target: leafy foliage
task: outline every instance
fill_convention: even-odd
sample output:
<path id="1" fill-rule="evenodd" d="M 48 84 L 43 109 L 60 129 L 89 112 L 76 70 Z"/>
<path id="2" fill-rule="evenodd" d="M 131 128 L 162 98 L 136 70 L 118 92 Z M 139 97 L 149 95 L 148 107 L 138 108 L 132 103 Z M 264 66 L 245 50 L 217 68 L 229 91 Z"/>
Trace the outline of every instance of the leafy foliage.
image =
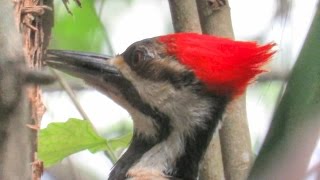
<path id="1" fill-rule="evenodd" d="M 80 8 L 75 5 L 76 4 L 71 2 L 70 9 L 73 14 L 74 15 L 70 15 L 65 8 L 61 1 L 55 1 L 55 26 L 54 26 L 51 44 L 51 48 L 67 49 L 74 50 L 81 50 L 99 52 L 102 48 L 105 37 L 105 33 L 103 25 L 96 13 L 93 0 L 87 0 L 82 2 L 82 7 Z"/>
<path id="2" fill-rule="evenodd" d="M 64 158 L 74 153 L 87 149 L 93 153 L 104 150 L 110 150 L 114 151 L 119 148 L 127 147 L 131 139 L 132 134 L 129 134 L 119 138 L 108 140 L 102 137 L 97 134 L 92 126 L 89 121 L 82 120 L 76 119 L 70 119 L 66 122 L 50 123 L 47 128 L 40 130 L 39 136 L 39 140 L 38 153 L 39 157 L 44 163 L 46 167 L 50 166 L 60 161 Z"/>

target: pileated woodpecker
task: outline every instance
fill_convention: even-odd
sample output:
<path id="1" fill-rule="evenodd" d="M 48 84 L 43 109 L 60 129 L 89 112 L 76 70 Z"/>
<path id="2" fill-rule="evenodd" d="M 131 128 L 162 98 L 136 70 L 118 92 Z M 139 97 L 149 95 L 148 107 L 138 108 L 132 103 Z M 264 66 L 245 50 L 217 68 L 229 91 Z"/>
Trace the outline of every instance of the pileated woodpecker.
<path id="1" fill-rule="evenodd" d="M 127 110 L 132 117 L 134 124 L 134 133 L 132 141 L 128 149 L 116 164 L 110 174 L 109 179 L 114 180 L 132 179 L 141 180 L 174 179 L 193 180 L 197 178 L 199 163 L 206 149 L 213 134 L 216 130 L 226 106 L 229 102 L 244 92 L 246 87 L 256 75 L 262 72 L 261 66 L 266 63 L 273 53 L 272 49 L 273 43 L 261 46 L 254 42 L 242 42 L 206 35 L 191 33 L 177 33 L 143 40 L 132 44 L 121 54 L 114 57 L 72 51 L 56 50 L 49 50 L 47 64 L 53 67 L 80 78 L 100 90 Z"/>

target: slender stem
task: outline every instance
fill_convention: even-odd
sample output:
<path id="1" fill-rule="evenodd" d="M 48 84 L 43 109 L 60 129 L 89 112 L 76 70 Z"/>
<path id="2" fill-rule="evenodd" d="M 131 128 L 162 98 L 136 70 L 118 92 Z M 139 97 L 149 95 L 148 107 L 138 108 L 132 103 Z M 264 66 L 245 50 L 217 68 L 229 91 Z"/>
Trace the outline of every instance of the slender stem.
<path id="1" fill-rule="evenodd" d="M 94 128 L 94 127 L 89 118 L 81 106 L 78 100 L 77 99 L 75 94 L 70 87 L 66 81 L 60 76 L 56 70 L 52 69 L 51 70 L 52 72 L 57 79 L 57 80 L 61 86 L 67 93 L 70 98 L 77 109 L 81 115 L 84 119 L 85 120 L 89 121 L 92 127 Z M 117 161 L 117 157 L 116 156 L 112 150 L 108 143 L 108 140 L 106 140 L 106 145 L 107 149 L 106 154 L 109 158 L 110 160 L 113 164 Z"/>
<path id="2" fill-rule="evenodd" d="M 116 155 L 114 154 L 110 146 L 109 145 L 109 144 L 106 139 L 106 147 L 107 149 L 106 154 L 107 152 L 106 156 L 108 156 L 111 162 L 114 164 L 116 163 L 117 159 Z"/>
<path id="3" fill-rule="evenodd" d="M 88 116 L 83 109 L 80 104 L 75 94 L 70 87 L 66 81 L 60 76 L 56 70 L 52 69 L 51 70 L 52 72 L 57 79 L 62 88 L 65 90 L 68 95 L 75 106 L 82 117 L 84 119 L 90 121 L 89 117 Z"/>
<path id="4" fill-rule="evenodd" d="M 114 54 L 114 50 L 111 42 L 110 39 L 108 32 L 104 24 L 102 23 L 101 23 L 103 31 L 103 35 L 105 42 L 107 46 L 107 48 L 110 54 Z M 102 14 L 103 10 L 104 7 L 107 0 L 101 0 L 100 8 L 99 9 L 97 13 L 97 16 L 101 19 Z"/>

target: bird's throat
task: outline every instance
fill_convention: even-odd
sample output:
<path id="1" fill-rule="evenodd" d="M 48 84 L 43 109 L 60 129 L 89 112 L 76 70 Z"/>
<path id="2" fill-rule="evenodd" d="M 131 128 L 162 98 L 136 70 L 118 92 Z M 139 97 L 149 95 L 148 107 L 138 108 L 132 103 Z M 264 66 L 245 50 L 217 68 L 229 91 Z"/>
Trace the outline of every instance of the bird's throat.
<path id="1" fill-rule="evenodd" d="M 209 116 L 203 120 L 204 125 L 194 127 L 194 132 L 191 137 L 173 129 L 167 138 L 159 141 L 154 139 L 143 138 L 137 134 L 134 135 L 131 145 L 115 166 L 112 171 L 109 178 L 111 180 L 123 180 L 129 177 L 145 178 L 162 179 L 160 178 L 169 179 L 181 179 L 192 180 L 197 179 L 200 160 L 201 160 L 207 148 L 210 141 L 220 122 L 225 107 L 226 101 L 222 99 L 219 109 L 213 109 Z"/>

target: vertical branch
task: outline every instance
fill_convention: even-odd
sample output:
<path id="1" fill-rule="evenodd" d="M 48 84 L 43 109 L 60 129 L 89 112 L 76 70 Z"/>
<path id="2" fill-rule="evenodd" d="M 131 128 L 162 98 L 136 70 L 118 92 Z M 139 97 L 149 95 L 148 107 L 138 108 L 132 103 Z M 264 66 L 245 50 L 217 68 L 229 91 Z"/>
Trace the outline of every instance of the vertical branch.
<path id="1" fill-rule="evenodd" d="M 52 10 L 53 6 L 53 2 L 49 1 L 37 0 L 25 0 L 21 1 L 16 1 L 15 4 L 16 21 L 19 27 L 23 37 L 23 43 L 27 66 L 32 69 L 40 69 L 43 64 L 44 53 L 48 45 L 51 32 L 51 29 L 53 25 L 53 14 Z M 39 125 L 45 110 L 41 97 L 41 91 L 38 85 L 30 88 L 28 94 L 31 104 L 32 110 L 32 117 L 34 121 L 32 124 Z"/>
<path id="2" fill-rule="evenodd" d="M 220 132 L 220 136 L 222 152 L 223 160 L 225 171 L 225 175 L 227 179 L 246 179 L 251 166 L 253 160 L 253 156 L 251 147 L 251 143 L 246 113 L 246 98 L 244 94 L 238 99 L 234 100 L 229 106 L 226 111 L 222 128 Z"/>
<path id="3" fill-rule="evenodd" d="M 193 32 L 202 33 L 201 29 L 196 1 L 194 0 L 184 0 L 183 2 L 180 0 L 169 0 L 170 10 L 174 28 L 176 32 Z M 213 139 L 210 143 L 209 148 L 204 156 L 204 158 L 200 165 L 200 170 L 199 175 L 200 179 L 206 180 L 217 179 L 224 179 L 221 151 L 219 135 L 217 132 L 213 137 Z"/>
<path id="4" fill-rule="evenodd" d="M 169 3 L 171 15 L 175 32 L 193 32 L 202 33 L 201 28 L 199 20 L 199 18 L 196 5 L 195 0 L 184 0 L 183 2 L 180 0 L 169 0 Z"/>
<path id="5" fill-rule="evenodd" d="M 22 34 L 24 54 L 26 59 L 26 63 L 29 68 L 33 70 L 36 69 L 40 69 L 43 64 L 43 59 L 46 49 L 48 45 L 51 32 L 51 29 L 53 25 L 53 0 L 22 0 L 20 1 L 15 1 L 15 10 L 16 22 Z M 37 131 L 40 127 L 41 119 L 45 111 L 45 108 L 42 102 L 41 90 L 39 86 L 34 85 L 27 88 L 28 97 L 31 107 L 31 112 L 32 118 L 27 124 L 34 129 L 35 132 L 32 135 L 31 141 L 33 150 L 30 156 L 34 157 L 34 161 L 32 164 L 32 179 L 40 179 L 42 173 L 42 169 L 41 164 L 37 159 L 36 155 L 37 143 Z"/>
<path id="6" fill-rule="evenodd" d="M 220 137 L 218 132 L 216 132 L 213 136 L 209 145 L 202 161 L 201 161 L 199 173 L 199 180 L 223 180 L 225 179 L 223 163 L 222 156 L 220 141 Z"/>
<path id="7" fill-rule="evenodd" d="M 253 180 L 258 179 L 306 179 L 306 172 L 312 154 L 318 141 L 320 128 L 320 115 L 319 111 L 320 105 L 320 55 L 319 51 L 320 43 L 320 2 L 318 2 L 318 7 L 308 34 L 296 63 L 293 68 L 290 79 L 288 81 L 286 89 L 273 117 L 271 125 L 264 143 L 251 171 L 249 178 Z"/>
<path id="8" fill-rule="evenodd" d="M 32 147 L 30 141 L 32 132 L 25 126 L 30 118 L 26 97 L 23 86 L 24 78 L 23 72 L 24 68 L 23 55 L 23 50 L 21 41 L 21 37 L 14 23 L 14 13 L 12 1 L 4 0 L 0 0 L 0 179 L 20 179 L 22 178 L 27 180 L 31 179 L 31 169 L 30 162 L 32 162 L 32 155 L 31 157 Z"/>
<path id="9" fill-rule="evenodd" d="M 196 0 L 199 11 L 199 16 L 203 33 L 230 38 L 234 38 L 233 28 L 232 25 L 230 12 L 230 8 L 228 2 L 228 0 Z"/>
<path id="10" fill-rule="evenodd" d="M 251 164 L 252 158 L 252 154 L 250 138 L 246 115 L 246 107 L 245 94 L 243 96 L 233 101 L 227 108 L 222 128 L 220 131 L 220 138 L 222 153 L 225 177 L 227 179 L 245 179 Z M 227 0 L 197 0 L 197 4 L 199 11 L 199 15 L 202 29 L 204 34 L 210 34 L 230 38 L 234 38 L 229 5 Z M 216 148 L 212 146 L 211 149 Z M 215 167 L 211 167 L 213 170 Z"/>

